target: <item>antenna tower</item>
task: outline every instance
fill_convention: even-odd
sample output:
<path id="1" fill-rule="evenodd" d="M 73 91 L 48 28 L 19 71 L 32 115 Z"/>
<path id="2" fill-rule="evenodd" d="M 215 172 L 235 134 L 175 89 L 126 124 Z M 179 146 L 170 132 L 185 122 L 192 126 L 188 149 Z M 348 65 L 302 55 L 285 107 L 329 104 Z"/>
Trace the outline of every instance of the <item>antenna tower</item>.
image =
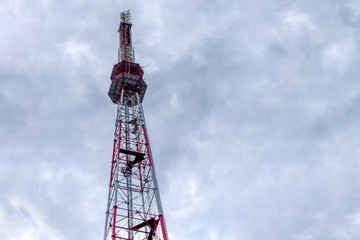
<path id="1" fill-rule="evenodd" d="M 118 32 L 120 36 L 120 43 L 118 55 L 118 63 L 114 65 L 110 79 L 111 83 L 108 95 L 111 99 L 113 103 L 117 104 L 117 113 L 116 117 L 109 187 L 105 225 L 104 240 L 115 240 L 119 239 L 130 240 L 168 240 L 166 228 L 155 171 L 144 115 L 142 107 L 142 103 L 147 86 L 143 78 L 144 73 L 139 64 L 135 63 L 134 54 L 132 45 L 131 30 L 132 25 L 130 11 L 125 11 L 121 13 L 121 20 Z"/>

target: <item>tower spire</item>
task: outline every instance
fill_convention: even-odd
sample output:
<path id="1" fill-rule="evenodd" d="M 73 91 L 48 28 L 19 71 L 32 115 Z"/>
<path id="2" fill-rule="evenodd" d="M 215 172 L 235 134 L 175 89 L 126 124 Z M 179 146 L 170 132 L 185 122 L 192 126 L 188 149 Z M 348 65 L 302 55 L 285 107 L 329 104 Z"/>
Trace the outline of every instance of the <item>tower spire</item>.
<path id="1" fill-rule="evenodd" d="M 131 20 L 131 14 L 130 10 L 129 10 L 122 12 L 120 15 L 121 20 L 120 25 L 118 30 L 119 34 L 119 43 L 118 58 L 118 62 L 125 60 L 133 62 L 134 61 L 133 56 L 133 51 L 131 33 L 131 29 L 132 25 Z"/>

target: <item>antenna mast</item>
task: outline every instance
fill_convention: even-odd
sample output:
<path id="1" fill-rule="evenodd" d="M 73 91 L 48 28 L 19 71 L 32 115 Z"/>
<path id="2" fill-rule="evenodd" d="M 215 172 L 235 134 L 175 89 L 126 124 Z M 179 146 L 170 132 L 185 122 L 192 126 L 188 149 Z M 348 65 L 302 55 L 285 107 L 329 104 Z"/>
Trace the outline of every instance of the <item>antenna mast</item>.
<path id="1" fill-rule="evenodd" d="M 118 63 L 114 65 L 110 79 L 111 83 L 108 95 L 114 104 L 117 104 L 117 113 L 116 117 L 111 166 L 104 236 L 104 240 L 116 240 L 120 239 L 127 240 L 168 240 L 167 232 L 160 197 L 159 189 L 156 177 L 153 157 L 152 157 L 142 104 L 147 87 L 146 83 L 143 79 L 143 70 L 139 64 L 134 62 L 131 33 L 131 16 L 130 11 L 125 11 L 121 13 L 121 22 L 118 31 L 120 35 L 120 43 L 118 55 Z"/>

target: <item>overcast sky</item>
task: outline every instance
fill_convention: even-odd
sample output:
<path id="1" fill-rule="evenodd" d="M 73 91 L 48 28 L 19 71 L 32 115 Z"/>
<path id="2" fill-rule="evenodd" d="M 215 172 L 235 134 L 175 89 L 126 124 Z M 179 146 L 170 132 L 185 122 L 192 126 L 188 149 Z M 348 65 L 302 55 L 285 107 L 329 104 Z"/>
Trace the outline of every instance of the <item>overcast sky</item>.
<path id="1" fill-rule="evenodd" d="M 113 65 L 117 60 L 119 13 L 131 8 L 136 61 L 143 65 L 148 88 L 144 103 L 164 211 L 171 240 L 360 240 L 360 108 L 360 2 L 356 0 L 156 0 L 137 1 L 83 0 L 0 0 L 0 240 L 100 240 L 103 236 L 116 107 L 107 95 Z"/>

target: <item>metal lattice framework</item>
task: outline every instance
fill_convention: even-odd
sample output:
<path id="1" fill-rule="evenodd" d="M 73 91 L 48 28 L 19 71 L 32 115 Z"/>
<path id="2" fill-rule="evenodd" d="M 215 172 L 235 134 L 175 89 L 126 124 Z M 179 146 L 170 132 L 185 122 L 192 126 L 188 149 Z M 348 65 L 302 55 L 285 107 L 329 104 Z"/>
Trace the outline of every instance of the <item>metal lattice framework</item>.
<path id="1" fill-rule="evenodd" d="M 121 21 L 118 32 L 120 33 L 119 43 L 118 60 L 119 62 L 123 60 L 126 60 L 133 61 L 133 50 L 132 46 L 131 29 L 132 26 L 131 21 L 131 14 L 129 10 L 121 13 Z"/>
<path id="2" fill-rule="evenodd" d="M 142 78 L 143 72 L 140 66 L 132 61 L 132 58 L 124 59 L 120 58 L 119 63 L 115 65 L 111 78 L 112 82 L 109 92 L 109 95 L 113 102 L 118 105 L 115 126 L 113 152 L 111 164 L 111 168 L 105 226 L 104 240 L 126 239 L 129 240 L 166 240 L 168 239 L 158 186 L 155 173 L 154 163 L 152 158 L 142 105 L 142 102 L 147 86 Z M 129 24 L 130 18 L 129 11 L 122 12 L 122 21 L 120 24 L 120 45 L 119 52 L 122 53 L 122 39 L 131 39 L 131 29 L 121 28 L 123 23 Z"/>

